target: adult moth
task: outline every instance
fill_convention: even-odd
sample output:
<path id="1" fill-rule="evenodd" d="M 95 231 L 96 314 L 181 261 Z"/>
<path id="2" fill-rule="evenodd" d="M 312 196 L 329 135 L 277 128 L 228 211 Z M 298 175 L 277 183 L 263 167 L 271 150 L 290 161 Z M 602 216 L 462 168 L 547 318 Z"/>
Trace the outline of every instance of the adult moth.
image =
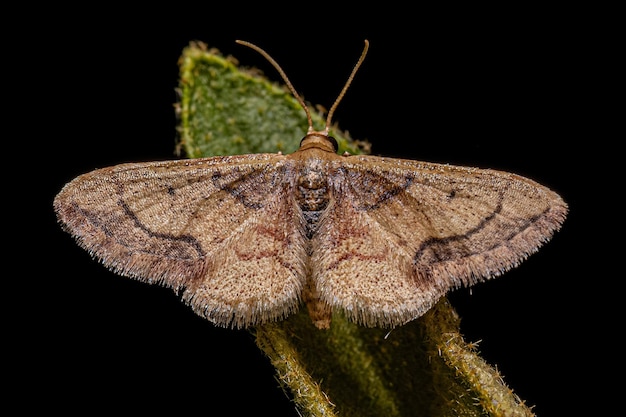
<path id="1" fill-rule="evenodd" d="M 500 275 L 530 256 L 559 229 L 567 214 L 567 205 L 555 192 L 529 179 L 505 172 L 375 156 L 337 155 L 337 143 L 328 133 L 332 116 L 367 53 L 368 42 L 341 93 L 329 111 L 324 131 L 315 131 L 308 108 L 275 61 L 256 45 L 237 41 L 258 51 L 275 66 L 307 115 L 310 126 L 297 151 L 288 155 L 270 153 L 116 165 L 84 174 L 64 186 L 53 202 L 60 225 L 83 247 L 110 269 L 125 276 L 174 288 L 196 312 L 217 325 L 227 327 L 245 327 L 287 317 L 305 303 L 317 328 L 329 328 L 333 309 L 342 310 L 348 318 L 366 326 L 395 327 L 420 316 L 449 291 Z"/>

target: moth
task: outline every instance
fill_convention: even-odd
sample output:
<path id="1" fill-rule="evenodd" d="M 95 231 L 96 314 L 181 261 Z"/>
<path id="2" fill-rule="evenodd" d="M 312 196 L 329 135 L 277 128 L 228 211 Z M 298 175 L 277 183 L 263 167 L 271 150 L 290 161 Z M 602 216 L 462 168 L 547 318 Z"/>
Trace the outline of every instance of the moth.
<path id="1" fill-rule="evenodd" d="M 567 217 L 567 204 L 553 191 L 529 179 L 507 172 L 374 156 L 337 154 L 337 142 L 328 134 L 332 115 L 367 53 L 368 41 L 344 88 L 327 115 L 325 130 L 315 132 L 308 108 L 277 63 L 262 49 L 247 42 L 237 41 L 258 51 L 276 68 L 308 116 L 309 128 L 297 151 L 287 155 L 269 153 L 141 163 L 128 163 L 84 173 L 64 186 L 54 200 L 54 209 L 61 225 L 90 254 L 118 274 L 174 289 L 193 310 L 218 326 L 240 328 L 283 319 L 305 304 L 314 324 L 321 329 L 329 328 L 333 311 L 340 310 L 351 320 L 365 326 L 395 327 L 421 316 L 450 290 L 488 280 L 516 266 L 552 237 Z"/>

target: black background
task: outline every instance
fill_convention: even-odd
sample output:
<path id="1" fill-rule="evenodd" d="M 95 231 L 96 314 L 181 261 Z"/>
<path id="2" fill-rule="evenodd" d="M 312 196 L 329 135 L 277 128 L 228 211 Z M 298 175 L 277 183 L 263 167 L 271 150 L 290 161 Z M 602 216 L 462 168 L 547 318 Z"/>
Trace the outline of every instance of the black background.
<path id="1" fill-rule="evenodd" d="M 292 11 L 270 6 L 224 5 L 214 9 L 188 10 L 181 4 L 156 19 L 154 10 L 38 10 L 38 18 L 24 22 L 25 34 L 12 36 L 5 66 L 17 72 L 14 78 L 4 78 L 15 93 L 6 101 L 18 115 L 8 123 L 19 132 L 4 142 L 28 177 L 18 191 L 25 198 L 10 206 L 29 220 L 6 225 L 17 238 L 6 260 L 21 267 L 6 295 L 14 303 L 9 320 L 17 335 L 9 340 L 15 349 L 15 390 L 39 401 L 20 401 L 24 410 L 39 406 L 58 411 L 197 411 L 210 415 L 220 403 L 231 415 L 264 414 L 292 416 L 298 415 L 277 384 L 273 369 L 248 332 L 217 328 L 196 316 L 170 291 L 116 276 L 91 259 L 57 224 L 51 205 L 55 194 L 73 177 L 93 169 L 125 162 L 175 158 L 176 122 L 173 106 L 177 99 L 178 59 L 190 41 L 199 40 L 237 57 L 241 64 L 260 67 L 267 76 L 279 82 L 278 74 L 257 53 L 234 43 L 235 38 L 251 41 L 268 51 L 281 65 L 308 102 L 331 106 L 368 38 L 371 51 L 336 114 L 336 121 L 355 138 L 371 141 L 373 154 L 506 170 L 530 177 L 563 195 L 572 212 L 555 238 L 518 268 L 498 279 L 449 295 L 462 319 L 462 331 L 468 341 L 480 341 L 482 356 L 500 370 L 509 386 L 541 416 L 560 415 L 594 401 L 589 389 L 599 383 L 583 374 L 596 366 L 590 354 L 604 344 L 596 333 L 597 298 L 605 277 L 598 268 L 600 255 L 588 252 L 602 245 L 597 235 L 589 241 L 590 231 L 612 231 L 610 218 L 599 219 L 592 229 L 589 208 L 603 197 L 593 186 L 595 176 L 610 174 L 591 153 L 605 146 L 595 113 L 605 63 L 592 17 L 579 10 L 443 10 L 397 9 L 387 6 L 343 12 L 321 7 Z"/>

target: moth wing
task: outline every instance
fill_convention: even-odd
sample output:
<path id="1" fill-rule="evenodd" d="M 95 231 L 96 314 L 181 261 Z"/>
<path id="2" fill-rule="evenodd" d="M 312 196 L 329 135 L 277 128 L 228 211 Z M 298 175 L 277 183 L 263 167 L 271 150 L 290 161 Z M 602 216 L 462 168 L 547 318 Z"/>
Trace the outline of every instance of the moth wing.
<path id="1" fill-rule="evenodd" d="M 351 319 L 369 326 L 396 326 L 419 316 L 430 308 L 449 290 L 491 278 L 517 265 L 546 241 L 559 229 L 567 214 L 567 206 L 557 194 L 529 179 L 505 172 L 368 156 L 351 156 L 332 166 L 332 200 L 314 242 L 313 276 L 322 299 L 333 307 L 343 309 Z"/>
<path id="2" fill-rule="evenodd" d="M 80 176 L 66 185 L 55 199 L 54 205 L 58 218 L 65 230 L 72 234 L 81 246 L 115 272 L 150 283 L 157 283 L 183 292 L 183 297 L 196 312 L 219 325 L 239 327 L 283 317 L 296 309 L 305 277 L 303 235 L 301 229 L 301 220 L 290 199 L 284 198 L 287 184 L 284 180 L 285 160 L 283 156 L 272 154 L 249 155 L 146 163 L 124 164 L 94 171 Z"/>

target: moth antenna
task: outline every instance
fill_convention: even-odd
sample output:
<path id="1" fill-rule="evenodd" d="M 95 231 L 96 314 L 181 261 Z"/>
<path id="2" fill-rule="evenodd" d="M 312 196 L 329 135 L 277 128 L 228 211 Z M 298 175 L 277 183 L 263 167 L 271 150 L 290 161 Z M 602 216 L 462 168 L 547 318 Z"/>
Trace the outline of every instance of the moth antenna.
<path id="1" fill-rule="evenodd" d="M 311 115 L 309 110 L 301 96 L 297 92 L 293 86 L 285 73 L 275 60 L 265 51 L 261 48 L 249 42 L 240 40 L 236 40 L 236 43 L 246 46 L 258 52 L 274 66 L 281 76 L 294 97 L 295 97 L 305 112 L 307 117 L 309 127 L 308 128 L 308 133 L 313 132 L 313 124 Z"/>
<path id="2" fill-rule="evenodd" d="M 330 109 L 327 116 L 325 130 L 325 134 L 328 135 L 329 130 L 333 115 L 338 105 L 342 99 L 350 85 L 357 71 L 361 65 L 364 60 L 368 50 L 369 46 L 369 42 L 366 38 L 364 48 L 361 55 L 359 59 L 355 65 L 347 81 L 344 86 L 339 95 Z"/>

